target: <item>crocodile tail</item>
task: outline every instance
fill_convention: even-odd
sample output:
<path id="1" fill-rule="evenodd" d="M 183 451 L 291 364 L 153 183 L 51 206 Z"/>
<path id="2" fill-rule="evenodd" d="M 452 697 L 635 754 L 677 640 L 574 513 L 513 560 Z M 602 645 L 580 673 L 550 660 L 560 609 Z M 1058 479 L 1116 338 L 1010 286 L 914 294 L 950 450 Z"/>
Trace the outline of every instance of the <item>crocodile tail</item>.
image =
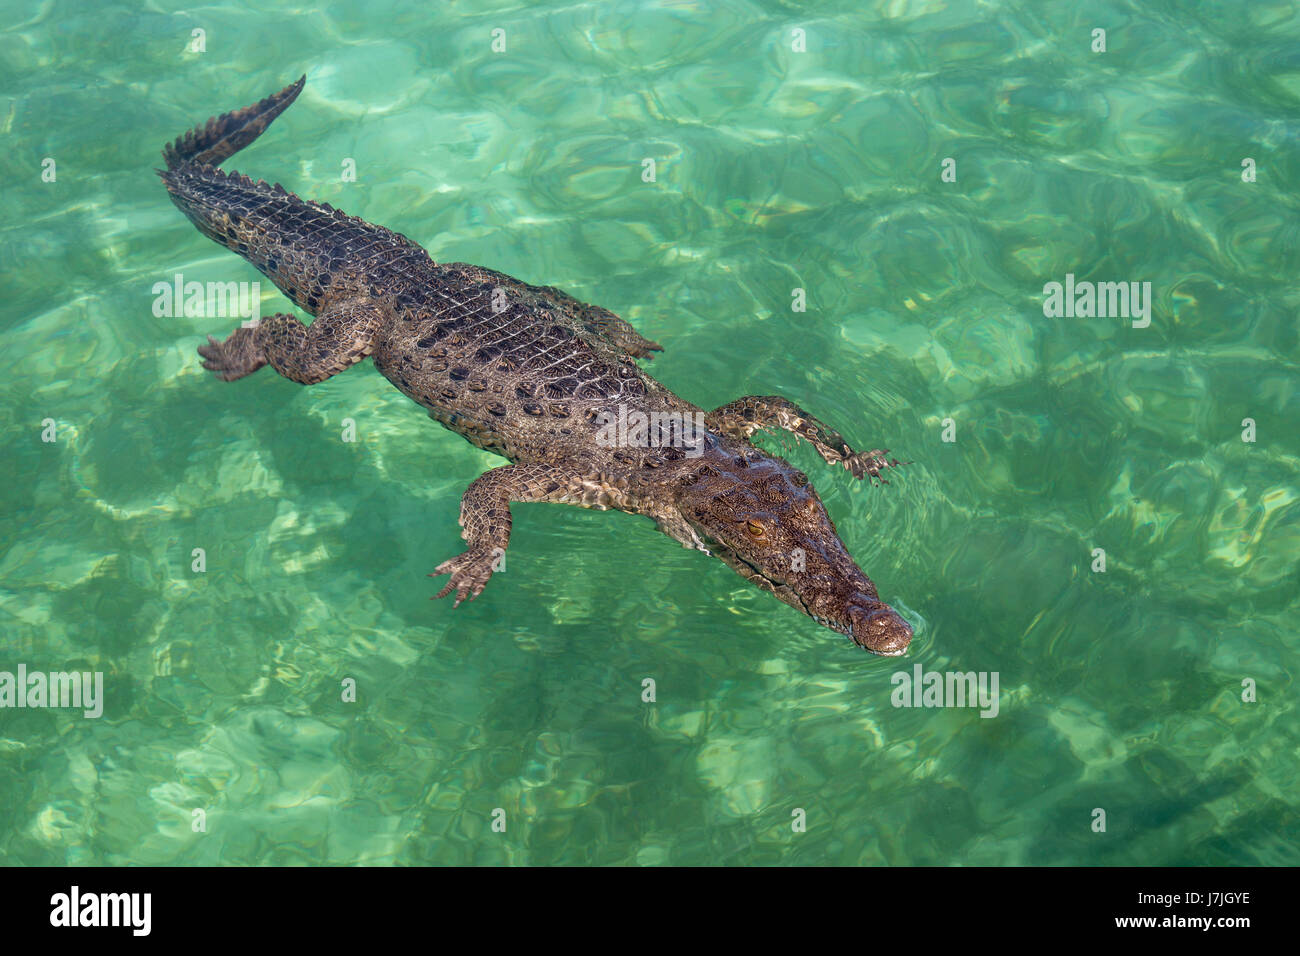
<path id="1" fill-rule="evenodd" d="M 305 74 L 294 83 L 250 106 L 209 119 L 206 124 L 195 128 L 162 150 L 169 171 L 187 164 L 203 164 L 216 166 L 249 144 L 267 128 L 273 120 L 295 100 L 305 84 Z"/>

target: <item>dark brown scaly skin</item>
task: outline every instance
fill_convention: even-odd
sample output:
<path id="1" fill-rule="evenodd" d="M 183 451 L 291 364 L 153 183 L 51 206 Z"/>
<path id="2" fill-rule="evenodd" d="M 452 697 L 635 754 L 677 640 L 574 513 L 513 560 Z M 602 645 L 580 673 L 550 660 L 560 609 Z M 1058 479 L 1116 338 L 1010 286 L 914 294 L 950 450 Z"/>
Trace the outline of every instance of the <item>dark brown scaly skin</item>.
<path id="1" fill-rule="evenodd" d="M 463 263 L 437 264 L 415 243 L 396 233 L 215 166 L 257 137 L 299 94 L 305 78 L 251 107 L 215 118 L 163 150 L 168 169 L 160 173 L 173 201 L 204 234 L 246 258 L 316 321 L 309 325 L 280 313 L 200 347 L 204 367 L 228 382 L 267 366 L 303 385 L 320 382 L 370 355 L 381 373 L 443 425 L 513 462 L 480 475 L 463 494 L 460 519 L 468 551 L 439 565 L 433 575 L 452 575 L 438 597 L 456 592 L 456 605 L 481 593 L 510 540 L 510 502 L 559 502 L 646 515 L 684 546 L 712 553 L 760 587 L 876 654 L 903 654 L 913 629 L 878 597 L 877 589 L 849 555 L 806 474 L 748 442 L 759 429 L 782 428 L 811 443 L 830 465 L 843 465 L 855 478 L 880 479 L 880 470 L 900 464 L 884 451 L 854 452 L 839 434 L 782 397 L 747 397 L 705 413 L 646 375 L 635 362 L 661 349 L 612 313 L 549 287 L 535 287 L 499 273 Z M 617 415 L 620 406 L 629 411 L 703 414 L 706 430 L 695 448 L 620 446 L 601 439 L 601 411 Z"/>

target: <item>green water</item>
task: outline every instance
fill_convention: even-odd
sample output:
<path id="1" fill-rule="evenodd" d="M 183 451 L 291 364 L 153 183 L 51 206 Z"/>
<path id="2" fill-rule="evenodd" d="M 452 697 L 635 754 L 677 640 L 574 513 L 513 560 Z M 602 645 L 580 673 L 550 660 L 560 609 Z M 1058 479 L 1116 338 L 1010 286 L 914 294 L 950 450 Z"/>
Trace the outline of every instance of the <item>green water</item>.
<path id="1" fill-rule="evenodd" d="M 967 2 L 411 4 L 387 16 L 377 6 L 125 5 L 9 0 L 0 41 L 4 283 L 0 369 L 0 667 L 103 672 L 104 716 L 54 709 L 0 710 L 0 861 L 12 864 L 1296 864 L 1300 382 L 1296 320 L 1300 297 L 1300 8 L 1291 2 Z M 507 566 L 474 604 L 430 603 L 432 567 L 463 550 L 456 522 L 460 492 L 497 460 L 437 426 L 366 364 L 309 389 L 264 372 L 228 386 L 202 372 L 194 348 L 231 319 L 154 316 L 154 282 L 258 280 L 254 269 L 194 231 L 152 174 L 162 144 L 211 114 L 250 103 L 306 72 L 306 92 L 264 137 L 228 165 L 408 234 L 439 260 L 468 260 L 608 306 L 665 346 L 653 374 L 706 409 L 755 392 L 790 396 L 864 448 L 887 446 L 912 463 L 886 488 L 864 488 L 795 447 L 858 561 L 917 630 L 907 659 L 875 659 L 630 515 L 518 505 Z M 923 668 L 999 674 L 1000 712 L 893 707 L 891 674 Z M 1152 319 L 1044 317 L 1043 286 L 1066 278 L 1152 283 Z M 262 313 L 292 308 L 264 281 Z"/>

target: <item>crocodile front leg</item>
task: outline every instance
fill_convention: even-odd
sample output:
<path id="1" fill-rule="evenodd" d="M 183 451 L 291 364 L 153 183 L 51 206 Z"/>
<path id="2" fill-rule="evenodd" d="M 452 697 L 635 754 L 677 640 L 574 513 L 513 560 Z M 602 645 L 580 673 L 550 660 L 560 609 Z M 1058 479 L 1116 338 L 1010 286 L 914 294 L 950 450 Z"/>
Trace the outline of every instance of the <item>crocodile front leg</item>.
<path id="1" fill-rule="evenodd" d="M 255 325 L 237 329 L 222 343 L 209 335 L 209 343 L 197 349 L 204 359 L 203 366 L 225 382 L 239 379 L 269 364 L 284 377 L 302 384 L 317 384 L 372 354 L 389 315 L 377 305 L 364 299 L 347 299 L 325 306 L 309 327 L 292 315 L 279 314 L 264 318 Z"/>
<path id="2" fill-rule="evenodd" d="M 887 484 L 887 480 L 880 477 L 880 469 L 906 464 L 887 457 L 889 449 L 876 449 L 866 452 L 854 452 L 838 432 L 816 419 L 791 401 L 778 396 L 748 396 L 719 407 L 708 413 L 705 420 L 710 429 L 734 436 L 747 439 L 758 430 L 772 427 L 781 428 L 809 442 L 828 464 L 841 464 L 857 478 L 869 477 Z"/>
<path id="3" fill-rule="evenodd" d="M 439 565 L 429 577 L 451 574 L 450 580 L 434 598 L 442 598 L 455 591 L 457 595 L 454 606 L 479 596 L 491 576 L 498 568 L 508 546 L 512 519 L 509 504 L 513 502 L 562 502 L 604 510 L 621 504 L 621 490 L 594 476 L 548 464 L 513 464 L 499 467 L 485 473 L 470 484 L 463 496 L 459 522 L 463 529 L 462 536 L 469 544 L 468 551 Z"/>

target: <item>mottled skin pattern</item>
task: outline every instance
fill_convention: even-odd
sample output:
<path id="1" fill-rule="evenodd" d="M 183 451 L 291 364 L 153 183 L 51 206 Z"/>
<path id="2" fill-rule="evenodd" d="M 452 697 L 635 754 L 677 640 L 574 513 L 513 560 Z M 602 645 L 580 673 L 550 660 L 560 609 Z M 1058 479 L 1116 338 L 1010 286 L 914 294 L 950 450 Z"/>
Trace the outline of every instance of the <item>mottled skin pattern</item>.
<path id="1" fill-rule="evenodd" d="M 760 587 L 875 653 L 902 654 L 913 634 L 909 624 L 879 599 L 876 588 L 849 555 L 806 475 L 747 440 L 759 429 L 781 428 L 809 441 L 828 463 L 842 465 L 856 478 L 877 480 L 881 469 L 899 464 L 884 451 L 854 452 L 839 434 L 782 397 L 746 397 L 706 413 L 653 380 L 635 362 L 661 349 L 612 313 L 551 288 L 532 286 L 491 270 L 461 263 L 438 264 L 408 238 L 259 181 L 219 170 L 216 165 L 256 138 L 298 95 L 306 78 L 250 107 L 214 118 L 163 150 L 168 169 L 160 174 L 173 200 L 201 232 L 247 259 L 315 320 L 308 326 L 292 315 L 276 314 L 199 348 L 204 366 L 224 381 L 234 381 L 268 364 L 285 377 L 304 384 L 318 383 L 369 356 L 384 376 L 446 427 L 513 462 L 479 476 L 463 495 L 460 520 L 469 549 L 434 570 L 451 578 L 437 597 L 456 592 L 456 605 L 481 593 L 509 542 L 512 502 L 559 502 L 646 515 L 680 543 L 715 555 Z M 602 443 L 600 413 L 620 408 L 703 415 L 707 427 L 699 446 L 692 448 Z"/>

